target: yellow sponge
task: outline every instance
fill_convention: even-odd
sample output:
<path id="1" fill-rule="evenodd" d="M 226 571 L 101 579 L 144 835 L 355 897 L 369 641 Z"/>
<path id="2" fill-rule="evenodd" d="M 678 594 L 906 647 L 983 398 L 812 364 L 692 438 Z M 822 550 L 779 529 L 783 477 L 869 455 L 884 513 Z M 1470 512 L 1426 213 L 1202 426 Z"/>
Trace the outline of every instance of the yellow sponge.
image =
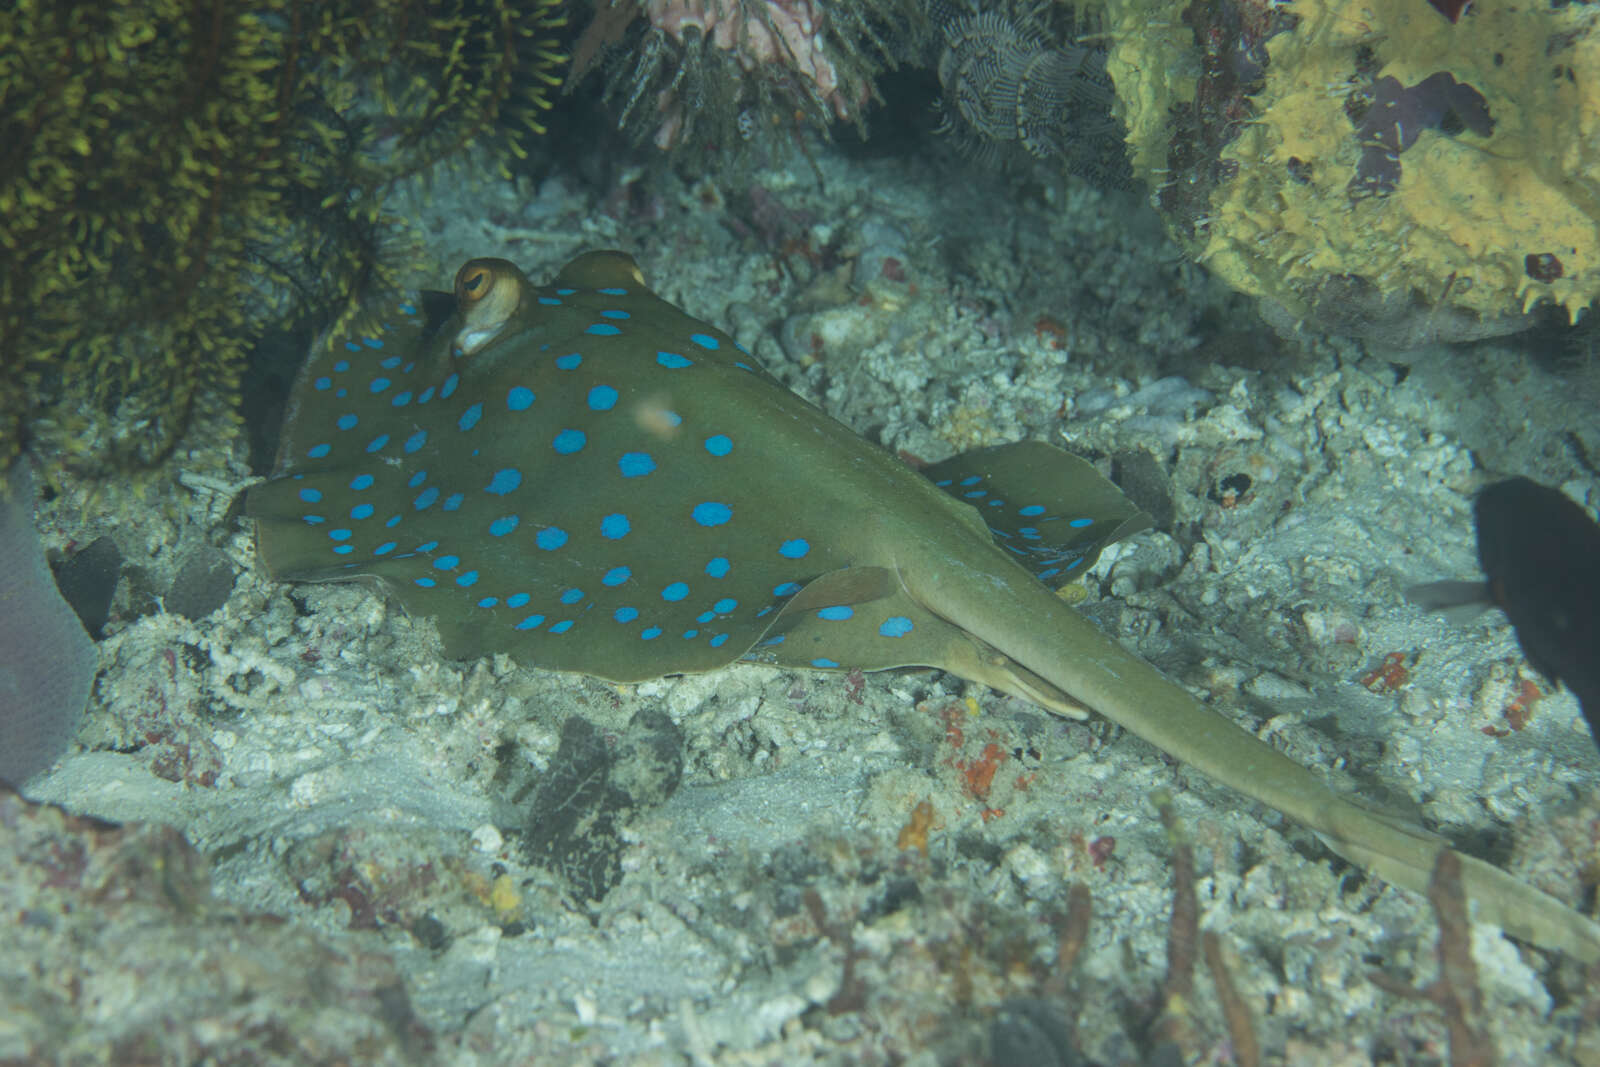
<path id="1" fill-rule="evenodd" d="M 1179 240 L 1235 288 L 1275 300 L 1297 315 L 1306 314 L 1316 285 L 1345 274 L 1363 278 L 1383 296 L 1415 295 L 1428 304 L 1495 317 L 1553 301 L 1575 316 L 1600 293 L 1600 44 L 1595 34 L 1600 11 L 1582 3 L 1560 6 L 1477 0 L 1454 22 L 1424 0 L 1297 0 L 1283 5 L 1226 0 L 1201 21 L 1157 0 L 1110 0 L 1107 20 L 1115 38 L 1109 65 L 1126 117 L 1135 167 L 1160 190 L 1198 182 L 1203 200 L 1161 197 Z M 1470 113 L 1484 107 L 1492 127 L 1411 98 L 1389 116 L 1422 121 L 1407 131 L 1385 181 L 1356 182 L 1365 155 L 1372 170 L 1379 124 L 1363 117 L 1399 89 L 1421 93 L 1447 86 Z M 1245 65 L 1250 34 L 1266 70 L 1229 96 L 1213 72 Z M 1215 134 L 1200 156 L 1181 142 L 1186 117 L 1197 117 Z"/>

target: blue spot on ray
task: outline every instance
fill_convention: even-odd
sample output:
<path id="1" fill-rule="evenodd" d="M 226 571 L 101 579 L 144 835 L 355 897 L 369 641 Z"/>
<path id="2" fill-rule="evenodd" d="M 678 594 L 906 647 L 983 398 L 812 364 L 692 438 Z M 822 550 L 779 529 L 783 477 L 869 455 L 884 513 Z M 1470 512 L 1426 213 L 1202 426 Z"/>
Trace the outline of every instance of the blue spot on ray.
<path id="1" fill-rule="evenodd" d="M 879 626 L 878 631 L 881 635 L 888 637 L 901 637 L 912 631 L 914 627 L 912 620 L 904 616 L 890 616 Z"/>
<path id="2" fill-rule="evenodd" d="M 724 503 L 708 501 L 696 505 L 692 512 L 694 520 L 701 526 L 710 527 L 720 526 L 730 521 L 732 517 L 732 510 Z"/>
<path id="3" fill-rule="evenodd" d="M 604 517 L 601 522 L 601 532 L 604 537 L 611 540 L 617 540 L 627 535 L 631 528 L 631 524 L 625 515 L 618 513 L 613 513 Z"/>
<path id="4" fill-rule="evenodd" d="M 655 461 L 649 453 L 637 451 L 625 453 L 620 459 L 617 466 L 624 477 L 637 477 L 647 475 L 656 469 Z"/>
<path id="5" fill-rule="evenodd" d="M 486 489 L 489 493 L 497 495 L 505 495 L 517 489 L 522 484 L 522 476 L 519 470 L 512 468 L 506 468 L 496 471 Z"/>
<path id="6" fill-rule="evenodd" d="M 558 549 L 567 543 L 568 537 L 567 533 L 558 527 L 551 526 L 540 530 L 535 537 L 535 542 L 541 549 L 548 550 Z"/>
<path id="7" fill-rule="evenodd" d="M 679 354 L 662 351 L 658 351 L 656 360 L 659 365 L 668 369 L 681 369 L 692 365 L 693 361 Z"/>
<path id="8" fill-rule="evenodd" d="M 557 453 L 564 455 L 569 455 L 580 451 L 586 443 L 586 435 L 580 430 L 568 428 L 562 430 L 556 434 L 552 442 L 554 448 Z"/>

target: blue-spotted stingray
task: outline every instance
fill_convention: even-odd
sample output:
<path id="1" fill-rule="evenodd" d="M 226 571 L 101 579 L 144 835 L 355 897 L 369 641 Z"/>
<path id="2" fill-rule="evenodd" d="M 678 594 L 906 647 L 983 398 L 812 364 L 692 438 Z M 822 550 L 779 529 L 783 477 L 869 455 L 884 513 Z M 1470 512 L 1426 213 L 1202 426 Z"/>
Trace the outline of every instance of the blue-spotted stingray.
<path id="1" fill-rule="evenodd" d="M 628 255 L 595 251 L 572 261 L 549 286 L 536 286 L 506 260 L 472 259 L 458 273 L 453 294 L 429 291 L 373 308 L 364 327 L 320 340 L 294 389 L 275 478 L 248 493 L 262 559 L 275 577 L 304 581 L 374 579 L 414 613 L 433 618 L 451 657 L 507 653 L 528 664 L 625 682 L 721 668 L 745 659 L 794 668 L 875 670 L 914 665 L 941 668 L 1072 716 L 1088 708 L 1219 781 L 1302 822 L 1337 852 L 1396 883 L 1421 892 L 1445 844 L 1429 833 L 1368 809 L 1197 700 L 1073 611 L 1051 588 L 1084 570 L 1108 541 L 1143 527 L 1146 519 L 1088 464 L 1041 442 L 989 448 L 917 472 L 785 389 L 729 336 L 655 296 Z M 1600 926 L 1487 863 L 1462 856 L 1463 883 L 1481 918 L 1540 945 L 1600 960 Z"/>

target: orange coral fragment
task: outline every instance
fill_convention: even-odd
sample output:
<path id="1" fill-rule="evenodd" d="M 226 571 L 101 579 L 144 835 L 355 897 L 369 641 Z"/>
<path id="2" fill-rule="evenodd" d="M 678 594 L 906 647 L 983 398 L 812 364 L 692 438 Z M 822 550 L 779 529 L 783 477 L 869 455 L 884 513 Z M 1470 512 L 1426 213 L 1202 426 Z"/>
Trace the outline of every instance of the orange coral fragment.
<path id="1" fill-rule="evenodd" d="M 1494 737 L 1504 737 L 1513 732 L 1522 730 L 1532 718 L 1534 704 L 1546 695 L 1545 691 L 1533 680 L 1523 677 L 1519 682 L 1516 695 L 1510 704 L 1503 708 L 1501 713 L 1507 727 L 1492 724 L 1481 728 L 1481 732 Z"/>
<path id="2" fill-rule="evenodd" d="M 980 800 L 986 799 L 992 787 L 995 775 L 1000 765 L 1010 756 L 999 744 L 991 742 L 986 744 L 979 758 L 972 761 L 960 761 L 955 766 L 962 772 L 964 789 L 973 797 Z"/>
<path id="3" fill-rule="evenodd" d="M 1049 337 L 1049 345 L 1056 350 L 1064 349 L 1067 336 L 1067 328 L 1059 319 L 1049 315 L 1040 315 L 1034 325 L 1034 331 L 1037 339 L 1042 343 Z"/>
<path id="4" fill-rule="evenodd" d="M 1391 652 L 1386 655 L 1378 667 L 1360 676 L 1359 683 L 1370 691 L 1380 694 L 1392 693 L 1405 686 L 1409 682 L 1408 654 L 1401 652 Z"/>

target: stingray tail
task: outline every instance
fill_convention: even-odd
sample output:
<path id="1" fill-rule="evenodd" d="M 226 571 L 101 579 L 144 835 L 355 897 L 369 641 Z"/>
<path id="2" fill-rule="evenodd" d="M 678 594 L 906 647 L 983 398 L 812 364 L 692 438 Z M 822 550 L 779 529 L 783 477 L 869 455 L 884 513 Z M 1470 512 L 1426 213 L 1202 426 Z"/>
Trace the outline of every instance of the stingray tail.
<path id="1" fill-rule="evenodd" d="M 938 603 L 941 613 L 1077 701 L 1210 777 L 1301 822 L 1338 854 L 1391 882 L 1417 892 L 1426 892 L 1437 858 L 1448 846 L 1437 836 L 1374 811 L 1340 794 L 1321 777 L 1219 714 L 1112 639 L 1020 571 L 1014 581 L 989 573 L 982 582 L 964 583 L 962 568 L 946 568 L 928 589 L 914 591 L 927 603 Z M 1544 948 L 1567 952 L 1586 963 L 1600 961 L 1600 924 L 1488 863 L 1461 855 L 1462 884 L 1478 919 Z M 996 580 L 1011 586 L 999 596 Z"/>

